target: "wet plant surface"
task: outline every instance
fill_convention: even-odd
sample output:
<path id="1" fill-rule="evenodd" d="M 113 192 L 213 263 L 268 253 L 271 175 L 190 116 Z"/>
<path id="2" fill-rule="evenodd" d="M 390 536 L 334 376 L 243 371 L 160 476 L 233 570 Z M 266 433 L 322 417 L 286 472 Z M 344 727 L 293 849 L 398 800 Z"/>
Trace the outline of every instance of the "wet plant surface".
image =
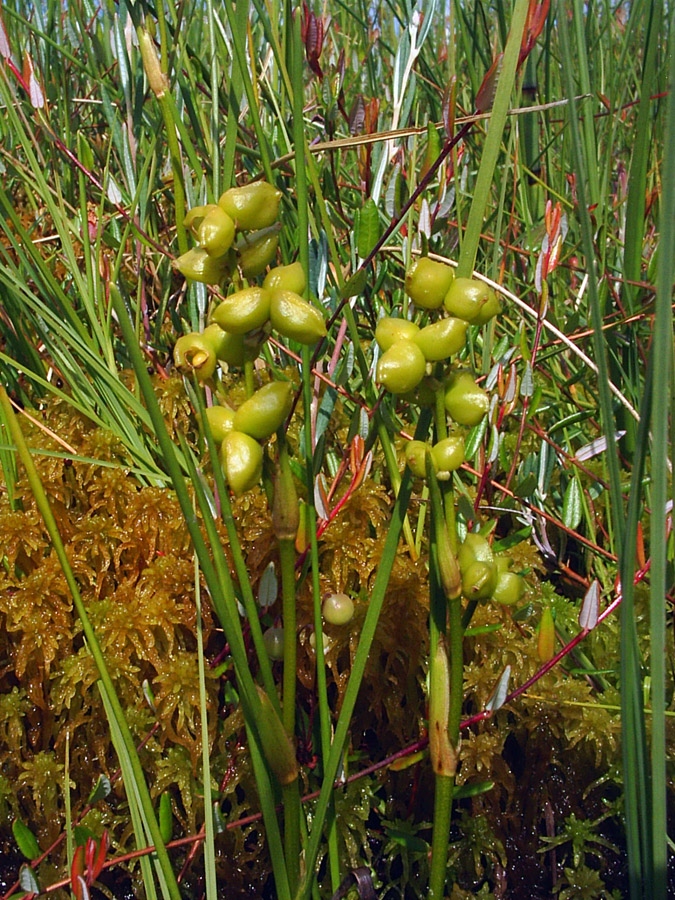
<path id="1" fill-rule="evenodd" d="M 527 898 L 663 900 L 675 891 L 675 866 L 665 836 L 673 833 L 673 558 L 669 424 L 672 417 L 672 290 L 675 279 L 675 235 L 666 199 L 675 193 L 675 115 L 671 12 L 661 0 L 610 9 L 530 0 L 442 9 L 432 0 L 354 9 L 333 5 L 121 3 L 5 4 L 0 17 L 0 517 L 0 898 L 270 898 Z"/>

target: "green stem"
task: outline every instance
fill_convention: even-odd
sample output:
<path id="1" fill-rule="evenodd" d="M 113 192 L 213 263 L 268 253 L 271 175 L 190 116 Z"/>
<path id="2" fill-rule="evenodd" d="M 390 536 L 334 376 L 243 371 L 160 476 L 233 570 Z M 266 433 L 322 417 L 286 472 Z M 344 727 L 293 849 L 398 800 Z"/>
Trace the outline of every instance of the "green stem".
<path id="1" fill-rule="evenodd" d="M 300 827 L 301 805 L 298 778 L 290 784 L 283 786 L 282 793 L 284 812 L 284 852 L 290 889 L 292 893 L 297 889 L 300 875 Z"/>
<path id="2" fill-rule="evenodd" d="M 173 188 L 178 246 L 181 254 L 187 253 L 188 249 L 187 235 L 183 226 L 186 204 L 181 155 L 176 132 L 175 109 L 170 95 L 168 92 L 159 98 L 160 108 L 163 116 L 173 173 Z"/>
<path id="3" fill-rule="evenodd" d="M 435 780 L 434 813 L 430 878 L 428 900 L 442 900 L 445 894 L 448 837 L 450 830 L 452 811 L 452 799 L 454 791 L 455 778 L 450 776 L 436 775 Z"/>
<path id="4" fill-rule="evenodd" d="M 295 582 L 295 549 L 293 540 L 284 539 L 279 541 L 281 572 L 281 580 L 284 638 L 283 645 L 284 649 L 282 721 L 290 736 L 294 735 L 295 723 L 296 665 L 297 643 L 297 636 Z"/>

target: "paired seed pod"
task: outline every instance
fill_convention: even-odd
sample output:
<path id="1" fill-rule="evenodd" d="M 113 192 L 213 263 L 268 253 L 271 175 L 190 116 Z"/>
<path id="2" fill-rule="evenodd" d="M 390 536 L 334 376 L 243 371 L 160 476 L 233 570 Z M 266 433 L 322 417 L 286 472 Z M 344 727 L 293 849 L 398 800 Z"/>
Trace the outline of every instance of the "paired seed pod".
<path id="1" fill-rule="evenodd" d="M 405 339 L 394 342 L 382 355 L 377 366 L 376 381 L 392 394 L 404 394 L 412 390 L 418 385 L 425 373 L 426 365 L 426 359 L 417 344 L 410 340 Z"/>
<path id="2" fill-rule="evenodd" d="M 277 220 L 279 201 L 281 197 L 281 192 L 265 181 L 259 181 L 240 187 L 233 187 L 223 193 L 218 201 L 218 205 L 235 221 L 237 228 L 247 231 L 263 229 L 273 224 Z"/>
<path id="3" fill-rule="evenodd" d="M 451 315 L 476 325 L 484 324 L 500 312 L 501 308 L 499 300 L 493 290 L 483 282 L 474 279 L 462 278 L 456 278 L 448 290 L 443 302 L 446 309 Z"/>
<path id="4" fill-rule="evenodd" d="M 217 258 L 221 257 L 229 250 L 233 243 L 235 234 L 235 228 L 234 223 L 230 217 L 222 208 L 215 204 L 193 207 L 184 218 L 184 227 L 190 229 L 200 247 L 207 251 L 210 257 Z"/>
<path id="5" fill-rule="evenodd" d="M 442 263 L 431 260 L 427 257 L 420 257 L 407 271 L 405 279 L 405 288 L 406 292 L 417 306 L 427 309 L 438 309 L 443 303 L 445 297 L 454 279 L 454 273 L 453 269 Z"/>
<path id="6" fill-rule="evenodd" d="M 270 270 L 263 281 L 263 287 L 268 290 L 288 290 L 300 295 L 304 293 L 306 286 L 306 279 L 304 269 L 300 262 L 296 262 L 289 265 L 275 267 Z"/>
<path id="7" fill-rule="evenodd" d="M 271 293 L 269 316 L 272 325 L 281 335 L 305 345 L 313 345 L 326 334 L 325 322 L 319 310 L 292 290 L 276 290 Z"/>
<path id="8" fill-rule="evenodd" d="M 383 317 L 378 320 L 375 332 L 375 338 L 382 351 L 386 351 L 391 348 L 394 344 L 403 339 L 414 340 L 420 332 L 419 327 L 414 323 L 406 319 L 389 317 Z"/>
<path id="9" fill-rule="evenodd" d="M 258 440 L 267 440 L 283 423 L 290 412 L 292 402 L 293 390 L 291 382 L 271 382 L 257 391 L 241 405 L 234 415 L 233 425 L 235 430 L 243 432 Z"/>
<path id="10" fill-rule="evenodd" d="M 222 444 L 225 438 L 233 429 L 234 418 L 235 414 L 233 410 L 226 406 L 214 406 L 206 408 L 206 416 L 210 430 L 214 440 L 217 444 Z"/>
<path id="11" fill-rule="evenodd" d="M 232 430 L 224 436 L 221 448 L 221 458 L 227 481 L 234 494 L 238 497 L 252 488 L 259 480 L 262 473 L 263 450 L 260 444 L 248 434 L 236 430 Z"/>
<path id="12" fill-rule="evenodd" d="M 439 480 L 448 480 L 453 472 L 461 466 L 465 459 L 464 448 L 464 437 L 459 434 L 452 434 L 447 438 L 437 442 L 432 448 L 428 443 L 414 440 L 406 443 L 405 454 L 406 463 L 417 477 L 426 478 L 426 452 L 430 453 L 433 467 Z"/>
<path id="13" fill-rule="evenodd" d="M 194 372 L 200 381 L 205 381 L 213 375 L 216 365 L 216 356 L 209 340 L 199 333 L 190 333 L 180 337 L 174 346 L 173 356 L 175 364 L 183 373 L 188 374 Z"/>
<path id="14" fill-rule="evenodd" d="M 227 255 L 215 258 L 204 249 L 200 247 L 191 249 L 177 258 L 173 264 L 183 276 L 198 282 L 213 285 L 217 285 L 224 279 L 228 269 Z"/>
<path id="15" fill-rule="evenodd" d="M 252 287 L 232 293 L 220 303 L 213 313 L 214 320 L 221 328 L 236 335 L 241 335 L 261 328 L 267 323 L 270 313 L 270 305 L 272 297 L 269 291 L 259 287 Z"/>
<path id="16" fill-rule="evenodd" d="M 244 277 L 248 279 L 253 278 L 263 273 L 275 258 L 278 245 L 280 225 L 273 225 L 248 236 L 243 236 L 237 245 L 238 259 L 238 265 Z"/>
<path id="17" fill-rule="evenodd" d="M 476 384 L 472 376 L 467 372 L 457 372 L 450 377 L 447 383 L 444 399 L 446 409 L 455 422 L 471 427 L 477 425 L 487 413 L 489 408 L 489 398 L 486 392 Z"/>

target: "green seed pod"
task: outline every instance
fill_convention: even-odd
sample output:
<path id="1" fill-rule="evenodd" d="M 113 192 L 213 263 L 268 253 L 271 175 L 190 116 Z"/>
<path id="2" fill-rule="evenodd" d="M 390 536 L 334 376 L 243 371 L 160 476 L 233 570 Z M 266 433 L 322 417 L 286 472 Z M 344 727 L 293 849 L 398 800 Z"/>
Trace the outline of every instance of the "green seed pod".
<path id="1" fill-rule="evenodd" d="M 221 449 L 221 459 L 228 483 L 234 494 L 238 497 L 253 487 L 259 480 L 262 473 L 263 450 L 260 444 L 247 434 L 232 429 L 224 438 Z"/>
<path id="2" fill-rule="evenodd" d="M 472 376 L 467 372 L 460 372 L 450 377 L 445 393 L 445 407 L 454 421 L 462 425 L 475 426 L 481 421 L 488 411 L 489 407 L 489 398 L 486 392 L 476 384 Z"/>
<path id="3" fill-rule="evenodd" d="M 217 258 L 223 256 L 233 244 L 235 233 L 234 221 L 218 205 L 212 205 L 197 228 L 197 238 L 200 245 L 211 257 Z"/>
<path id="4" fill-rule="evenodd" d="M 512 572 L 498 572 L 497 581 L 491 598 L 496 602 L 503 605 L 514 605 L 520 601 L 525 591 L 525 582 L 523 578 L 517 574 Z"/>
<path id="5" fill-rule="evenodd" d="M 279 201 L 281 197 L 281 192 L 265 181 L 259 181 L 240 187 L 233 187 L 223 193 L 219 199 L 218 205 L 235 221 L 237 229 L 247 231 L 262 229 L 271 225 L 277 220 Z"/>
<path id="6" fill-rule="evenodd" d="M 213 314 L 213 318 L 218 325 L 225 330 L 234 334 L 241 334 L 261 328 L 270 318 L 271 293 L 260 287 L 251 287 L 237 292 L 226 297 L 216 308 Z"/>
<path id="7" fill-rule="evenodd" d="M 201 283 L 215 285 L 220 283 L 225 277 L 227 270 L 227 260 L 225 256 L 217 258 L 211 257 L 207 251 L 201 248 L 193 248 L 183 254 L 173 262 L 174 267 L 185 277 Z"/>
<path id="8" fill-rule="evenodd" d="M 294 746 L 275 708 L 264 690 L 256 684 L 256 689 L 260 698 L 262 709 L 260 717 L 255 720 L 265 758 L 269 767 L 275 775 L 281 785 L 289 785 L 298 778 L 298 767 Z"/>
<path id="9" fill-rule="evenodd" d="M 408 441 L 405 447 L 405 457 L 406 463 L 416 477 L 426 478 L 426 453 L 431 451 L 430 445 L 422 441 L 415 440 Z"/>
<path id="10" fill-rule="evenodd" d="M 239 407 L 235 415 L 234 422 L 235 430 L 243 432 L 258 440 L 267 440 L 283 423 L 290 411 L 292 402 L 293 388 L 290 382 L 271 382 L 257 391 Z"/>
<path id="11" fill-rule="evenodd" d="M 458 758 L 457 748 L 453 746 L 449 738 L 450 686 L 450 673 L 448 657 L 443 637 L 439 636 L 434 654 L 429 687 L 429 746 L 431 763 L 435 774 L 451 777 L 456 773 Z"/>
<path id="12" fill-rule="evenodd" d="M 246 279 L 253 278 L 263 273 L 276 257 L 280 226 L 274 225 L 250 236 L 246 236 L 237 244 L 238 260 L 239 268 Z"/>
<path id="13" fill-rule="evenodd" d="M 233 430 L 234 414 L 234 410 L 226 406 L 214 406 L 206 408 L 206 417 L 214 440 L 217 444 L 221 444 L 225 438 L 227 434 Z"/>
<path id="14" fill-rule="evenodd" d="M 428 362 L 442 361 L 464 348 L 467 323 L 460 319 L 447 317 L 423 327 L 413 339 L 420 348 Z"/>
<path id="15" fill-rule="evenodd" d="M 215 208 L 217 208 L 217 204 L 207 204 L 193 207 L 187 212 L 184 218 L 183 223 L 184 228 L 190 231 L 194 238 L 198 241 L 199 235 L 199 227 L 208 213 Z"/>
<path id="16" fill-rule="evenodd" d="M 386 351 L 395 343 L 402 339 L 416 339 L 420 332 L 419 327 L 414 323 L 406 319 L 389 317 L 385 317 L 378 320 L 375 332 L 375 338 L 382 351 Z"/>
<path id="17" fill-rule="evenodd" d="M 221 358 L 223 350 L 226 346 L 227 342 L 228 333 L 221 328 L 216 323 L 212 323 L 202 332 L 202 336 L 212 351 L 215 355 L 217 359 Z"/>
<path id="18" fill-rule="evenodd" d="M 494 553 L 489 543 L 485 537 L 476 533 L 468 533 L 458 553 L 458 558 L 460 569 L 464 572 L 473 562 L 477 561 L 487 563 L 492 566 L 496 565 Z"/>
<path id="19" fill-rule="evenodd" d="M 462 591 L 465 597 L 470 600 L 486 600 L 491 597 L 496 586 L 497 578 L 497 573 L 496 568 L 493 564 L 477 561 L 473 561 L 462 573 Z"/>
<path id="20" fill-rule="evenodd" d="M 269 290 L 288 290 L 300 295 L 304 293 L 306 286 L 306 279 L 303 267 L 299 261 L 286 266 L 278 266 L 271 269 L 266 276 L 263 282 L 263 287 Z"/>
<path id="21" fill-rule="evenodd" d="M 334 625 L 344 625 L 350 622 L 354 614 L 354 604 L 351 598 L 344 593 L 328 594 L 323 601 L 322 610 L 323 616 L 327 623 Z"/>
<path id="22" fill-rule="evenodd" d="M 406 292 L 417 306 L 427 309 L 436 309 L 440 307 L 454 279 L 454 270 L 445 264 L 431 260 L 427 257 L 420 257 L 407 271 L 405 279 L 405 288 Z"/>
<path id="23" fill-rule="evenodd" d="M 282 335 L 305 345 L 313 345 L 326 334 L 325 322 L 320 311 L 297 294 L 288 290 L 273 291 L 270 308 L 270 319 L 273 327 Z"/>
<path id="24" fill-rule="evenodd" d="M 273 661 L 279 661 L 283 660 L 284 654 L 283 644 L 284 630 L 282 627 L 269 627 L 263 634 L 263 640 L 268 657 Z"/>
<path id="25" fill-rule="evenodd" d="M 455 279 L 447 292 L 443 302 L 446 309 L 450 314 L 473 324 L 482 324 L 478 321 L 483 315 L 483 309 L 487 306 L 485 322 L 500 309 L 499 303 L 493 291 L 483 282 L 473 279 L 459 277 Z"/>
<path id="26" fill-rule="evenodd" d="M 390 392 L 396 394 L 403 394 L 412 390 L 418 385 L 425 373 L 426 361 L 422 352 L 414 342 L 409 340 L 400 340 L 392 345 L 381 357 L 377 366 L 376 381 L 383 386 Z"/>
<path id="27" fill-rule="evenodd" d="M 208 341 L 204 339 L 203 335 L 198 333 L 190 333 L 179 338 L 175 344 L 173 353 L 175 365 L 185 374 L 195 373 L 200 381 L 205 381 L 213 375 L 216 365 L 216 357 Z"/>
<path id="28" fill-rule="evenodd" d="M 437 478 L 443 481 L 449 479 L 452 472 L 459 468 L 465 460 L 464 437 L 459 434 L 452 434 L 447 438 L 440 441 L 434 445 L 431 451 L 432 460 L 435 466 L 437 473 Z"/>
<path id="29" fill-rule="evenodd" d="M 490 295 L 483 305 L 479 314 L 472 323 L 474 325 L 483 325 L 485 324 L 501 312 L 501 303 L 497 294 L 491 290 Z"/>

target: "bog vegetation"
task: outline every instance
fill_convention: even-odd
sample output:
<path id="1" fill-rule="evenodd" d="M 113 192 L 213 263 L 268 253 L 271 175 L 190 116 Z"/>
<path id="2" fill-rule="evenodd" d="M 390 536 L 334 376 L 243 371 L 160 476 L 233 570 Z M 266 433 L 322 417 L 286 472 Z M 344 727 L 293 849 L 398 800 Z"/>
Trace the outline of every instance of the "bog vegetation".
<path id="1" fill-rule="evenodd" d="M 673 558 L 670 429 L 673 380 L 672 289 L 675 276 L 675 63 L 672 9 L 661 0 L 599 5 L 575 0 L 290 4 L 272 0 L 145 2 L 4 3 L 0 20 L 0 807 L 0 897 L 189 898 L 616 898 L 663 900 L 673 889 Z"/>

